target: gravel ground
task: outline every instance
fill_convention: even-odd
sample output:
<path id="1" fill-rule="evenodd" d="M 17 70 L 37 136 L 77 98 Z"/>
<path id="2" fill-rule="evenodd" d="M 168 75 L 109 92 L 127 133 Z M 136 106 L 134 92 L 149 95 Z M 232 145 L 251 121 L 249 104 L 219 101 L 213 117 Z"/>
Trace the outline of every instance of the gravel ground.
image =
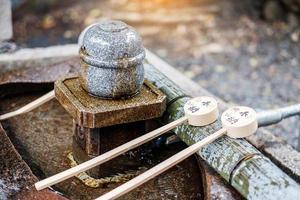
<path id="1" fill-rule="evenodd" d="M 169 0 L 141 1 L 134 0 L 128 1 L 124 0 L 120 1 L 112 0 L 108 1 L 94 0 L 85 2 L 76 0 L 71 2 L 67 1 L 62 5 L 53 4 L 47 9 L 41 11 L 39 7 L 21 6 L 14 14 L 15 41 L 21 46 L 46 46 L 56 44 L 76 42 L 79 31 L 89 24 L 103 18 L 115 18 L 123 20 L 137 28 L 143 38 L 145 46 L 156 53 L 203 87 L 228 102 L 234 104 L 245 105 L 261 109 L 269 109 L 300 102 L 300 48 L 299 44 L 300 36 L 300 27 L 297 21 L 282 20 L 268 21 L 263 19 L 262 8 L 262 1 L 240 1 L 234 0 L 222 1 L 190 0 L 186 1 L 180 0 L 173 2 Z M 295 117 L 268 128 L 275 134 L 283 138 L 290 144 L 296 147 L 300 124 L 300 117 Z M 34 13 L 32 9 L 39 11 Z"/>

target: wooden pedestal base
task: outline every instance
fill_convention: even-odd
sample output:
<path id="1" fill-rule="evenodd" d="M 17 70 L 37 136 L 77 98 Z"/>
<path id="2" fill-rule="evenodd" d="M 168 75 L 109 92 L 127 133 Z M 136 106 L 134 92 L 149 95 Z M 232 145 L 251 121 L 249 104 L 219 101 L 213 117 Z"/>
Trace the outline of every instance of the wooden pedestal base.
<path id="1" fill-rule="evenodd" d="M 127 142 L 145 133 L 145 121 L 142 121 L 125 124 L 117 125 L 101 128 L 87 128 L 79 126 L 74 120 L 73 123 L 74 130 L 73 143 L 73 153 L 75 159 L 79 164 L 93 158 Z M 137 169 L 141 164 L 139 160 L 139 156 L 134 156 L 138 151 L 140 149 L 136 149 L 99 166 L 87 171 L 88 174 L 95 178 L 110 176 L 127 171 L 133 169 Z"/>

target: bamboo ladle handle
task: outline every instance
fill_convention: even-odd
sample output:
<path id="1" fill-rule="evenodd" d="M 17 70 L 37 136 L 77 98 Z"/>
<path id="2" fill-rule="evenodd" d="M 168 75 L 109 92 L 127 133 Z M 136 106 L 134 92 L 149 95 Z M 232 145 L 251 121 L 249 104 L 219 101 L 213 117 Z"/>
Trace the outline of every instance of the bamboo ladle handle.
<path id="1" fill-rule="evenodd" d="M 26 105 L 14 111 L 1 115 L 0 116 L 0 121 L 3 120 L 20 115 L 31 111 L 41 105 L 54 98 L 55 98 L 55 94 L 53 89 L 52 91 L 51 91 L 37 99 Z"/>
<path id="2" fill-rule="evenodd" d="M 171 130 L 177 126 L 187 121 L 191 124 L 197 126 L 204 126 L 209 124 L 213 122 L 217 119 L 218 115 L 217 101 L 210 97 L 202 96 L 190 100 L 185 104 L 184 108 L 186 115 L 168 124 L 137 138 L 122 145 L 103 154 L 83 163 L 52 176 L 36 183 L 35 184 L 36 189 L 40 190 L 58 183 L 78 174 L 81 172 L 88 170 L 94 167 L 110 160 L 124 153 L 145 143 Z"/>

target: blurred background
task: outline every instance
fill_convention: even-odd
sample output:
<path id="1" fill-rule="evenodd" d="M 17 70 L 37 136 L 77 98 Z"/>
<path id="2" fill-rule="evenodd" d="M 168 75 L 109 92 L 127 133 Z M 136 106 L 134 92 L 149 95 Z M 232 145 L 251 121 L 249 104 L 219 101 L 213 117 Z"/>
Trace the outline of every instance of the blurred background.
<path id="1" fill-rule="evenodd" d="M 141 35 L 145 46 L 174 66 L 180 71 L 206 89 L 229 103 L 249 106 L 261 109 L 269 109 L 300 102 L 300 47 L 299 43 L 300 35 L 300 0 L 161 0 L 91 0 L 87 1 L 73 0 L 12 0 L 13 10 L 13 40 L 19 48 L 26 47 L 43 47 L 61 44 L 76 43 L 80 32 L 87 26 L 102 19 L 112 18 L 121 20 L 136 28 Z M 293 146 L 297 146 L 298 136 L 300 129 L 300 117 L 295 117 L 284 121 L 275 126 L 267 127 L 276 135 L 284 139 Z"/>

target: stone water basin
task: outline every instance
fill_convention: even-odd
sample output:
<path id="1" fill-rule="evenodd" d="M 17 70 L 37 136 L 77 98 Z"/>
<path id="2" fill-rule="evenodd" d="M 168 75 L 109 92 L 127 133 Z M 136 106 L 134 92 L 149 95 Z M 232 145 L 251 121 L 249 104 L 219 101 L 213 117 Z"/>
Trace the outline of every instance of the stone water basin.
<path id="1" fill-rule="evenodd" d="M 72 118 L 60 105 L 56 99 L 54 99 L 29 113 L 12 118 L 1 123 L 14 146 L 35 175 L 40 179 L 53 175 L 70 167 L 70 161 L 67 157 L 68 153 L 72 151 Z M 190 157 L 157 177 L 118 199 L 199 199 L 203 199 L 203 191 L 200 171 L 195 157 Z M 57 184 L 52 188 L 61 193 L 65 197 L 71 199 L 93 199 L 118 186 L 120 183 L 107 184 L 103 187 L 97 188 L 92 188 L 84 185 L 76 178 L 71 178 L 61 183 Z M 44 85 L 41 83 L 32 91 L 26 89 L 26 93 L 20 94 L 1 95 L 0 108 L 0 113 L 5 113 L 9 111 L 14 110 L 46 93 Z M 149 149 L 152 145 L 144 145 L 142 149 L 146 152 L 146 160 L 140 167 L 145 170 L 164 160 L 185 147 L 184 143 L 179 143 L 166 147 L 162 147 L 154 149 Z M 13 86 L 17 88 L 26 87 L 26 84 Z M 18 196 L 19 191 L 10 191 Z M 21 185 L 20 188 L 26 190 L 26 187 Z M 40 91 L 36 90 L 40 87 Z M 7 157 L 11 156 L 8 153 Z"/>

